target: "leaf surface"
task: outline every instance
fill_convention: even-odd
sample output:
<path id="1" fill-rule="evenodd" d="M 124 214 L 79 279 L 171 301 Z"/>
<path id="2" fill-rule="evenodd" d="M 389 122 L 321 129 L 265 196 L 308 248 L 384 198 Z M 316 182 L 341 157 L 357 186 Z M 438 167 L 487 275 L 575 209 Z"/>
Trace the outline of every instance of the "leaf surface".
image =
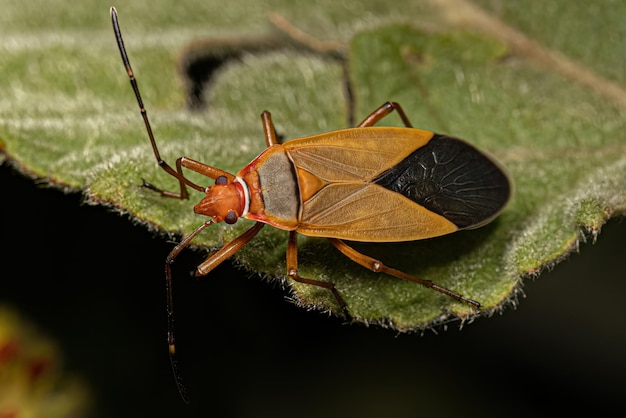
<path id="1" fill-rule="evenodd" d="M 508 170 L 515 184 L 515 196 L 503 214 L 489 226 L 440 238 L 410 243 L 356 244 L 357 249 L 403 271 L 433 281 L 480 301 L 488 314 L 514 299 L 523 277 L 540 272 L 576 249 L 581 237 L 596 236 L 606 219 L 623 214 L 626 207 L 626 160 L 624 58 L 626 5 L 622 2 L 526 1 L 522 11 L 515 2 L 506 2 L 496 9 L 492 2 L 451 0 L 383 3 L 376 1 L 298 3 L 285 1 L 253 2 L 187 1 L 183 7 L 166 0 L 118 5 L 125 42 L 163 157 L 171 164 L 182 154 L 235 173 L 265 148 L 259 112 L 271 110 L 278 132 L 287 139 L 346 127 L 350 114 L 344 85 L 350 81 L 356 123 L 388 99 L 401 103 L 414 126 L 463 138 L 497 158 Z M 0 23 L 0 144 L 5 156 L 23 172 L 68 189 L 84 191 L 93 202 L 107 204 L 167 233 L 188 234 L 204 220 L 191 211 L 199 196 L 183 202 L 164 198 L 139 186 L 144 178 L 164 189 L 176 190 L 177 182 L 157 167 L 111 31 L 108 8 L 91 0 L 70 6 L 58 1 L 3 2 Z M 402 330 L 424 328 L 455 317 L 472 318 L 471 309 L 413 283 L 371 273 L 345 259 L 326 240 L 299 237 L 300 276 L 335 282 L 356 320 L 389 325 Z M 206 110 L 188 111 L 188 80 L 179 74 L 197 44 L 202 43 L 244 52 L 217 69 L 203 91 Z M 238 262 L 259 274 L 285 278 L 286 232 L 265 228 L 237 257 Z M 338 58 L 297 47 L 269 48 L 261 40 L 289 38 L 270 24 L 269 12 L 277 12 L 306 34 L 344 46 L 347 72 Z M 234 226 L 215 225 L 198 237 L 196 244 L 214 248 L 242 233 L 252 223 L 240 222 Z M 323 289 L 290 283 L 300 304 L 335 310 L 335 300 Z M 399 125 L 398 118 L 391 116 L 382 122 Z"/>

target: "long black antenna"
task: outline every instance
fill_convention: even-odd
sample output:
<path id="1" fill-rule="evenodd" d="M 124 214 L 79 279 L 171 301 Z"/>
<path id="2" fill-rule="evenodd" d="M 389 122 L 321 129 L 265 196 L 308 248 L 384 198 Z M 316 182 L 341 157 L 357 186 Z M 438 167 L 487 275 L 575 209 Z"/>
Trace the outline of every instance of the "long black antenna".
<path id="1" fill-rule="evenodd" d="M 121 33 L 118 21 L 117 12 L 115 8 L 111 7 L 110 11 L 113 27 L 121 57 L 128 75 L 140 109 L 157 162 L 166 172 L 180 180 L 180 194 L 162 191 L 144 182 L 144 185 L 160 192 L 165 196 L 183 199 L 187 199 L 188 195 L 185 184 L 202 191 L 204 189 L 187 180 L 181 173 L 176 171 L 161 158 L 152 131 L 147 114 L 146 110 L 143 104 L 138 86 L 127 55 Z M 168 317 L 168 332 L 167 337 L 170 360 L 176 384 L 183 401 L 189 404 L 189 398 L 187 390 L 182 379 L 176 356 L 175 349 L 173 305 L 171 279 L 171 264 L 178 253 L 186 246 L 193 237 L 213 221 L 208 221 L 189 237 L 178 245 L 171 253 L 166 264 L 167 313 Z"/>
<path id="2" fill-rule="evenodd" d="M 185 177 L 180 170 L 179 163 L 177 160 L 177 166 L 178 170 L 174 170 L 168 163 L 161 158 L 146 110 L 132 69 L 125 48 L 118 21 L 117 12 L 114 6 L 110 10 L 113 28 L 121 57 L 137 100 L 140 110 L 150 141 L 155 157 L 159 166 L 172 176 L 178 179 L 180 184 L 180 193 L 167 192 L 148 185 L 146 186 L 160 192 L 163 196 L 184 199 L 188 199 L 188 194 L 185 184 L 199 191 L 203 192 L 205 188 L 194 183 Z"/>

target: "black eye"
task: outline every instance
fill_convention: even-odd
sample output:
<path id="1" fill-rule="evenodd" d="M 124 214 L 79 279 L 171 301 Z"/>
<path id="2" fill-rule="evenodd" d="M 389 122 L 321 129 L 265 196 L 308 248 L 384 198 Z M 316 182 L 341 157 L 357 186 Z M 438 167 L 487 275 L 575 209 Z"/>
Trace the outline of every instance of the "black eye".
<path id="1" fill-rule="evenodd" d="M 236 222 L 238 218 L 235 212 L 231 210 L 229 210 L 224 220 L 227 224 L 232 224 Z"/>
<path id="2" fill-rule="evenodd" d="M 223 185 L 227 184 L 227 178 L 224 176 L 220 176 L 216 178 L 215 183 L 217 185 Z"/>

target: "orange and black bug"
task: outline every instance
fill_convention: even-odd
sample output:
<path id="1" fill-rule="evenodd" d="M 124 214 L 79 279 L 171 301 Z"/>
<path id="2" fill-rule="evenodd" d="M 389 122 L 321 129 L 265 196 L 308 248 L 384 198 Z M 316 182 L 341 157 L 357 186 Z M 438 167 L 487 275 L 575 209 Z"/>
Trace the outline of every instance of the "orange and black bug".
<path id="1" fill-rule="evenodd" d="M 344 241 L 383 242 L 413 241 L 445 235 L 459 230 L 477 228 L 493 220 L 507 204 L 511 191 L 509 179 L 497 163 L 464 141 L 424 130 L 414 129 L 400 105 L 390 102 L 385 103 L 354 128 L 329 132 L 279 143 L 269 111 L 261 114 L 267 148 L 235 175 L 186 157 L 177 158 L 175 169 L 161 159 L 121 36 L 116 10 L 112 7 L 111 15 L 118 46 L 141 112 L 157 162 L 169 174 L 179 180 L 180 192 L 163 191 L 147 183 L 143 184 L 167 197 L 188 199 L 187 186 L 206 194 L 193 210 L 209 218 L 174 248 L 167 258 L 165 269 L 167 287 L 168 341 L 172 362 L 176 373 L 173 314 L 171 266 L 177 256 L 202 230 L 217 222 L 235 223 L 240 217 L 257 221 L 249 230 L 211 255 L 197 267 L 196 275 L 203 276 L 241 249 L 267 224 L 290 232 L 286 253 L 287 275 L 295 281 L 329 289 L 347 316 L 350 309 L 333 283 L 298 276 L 297 234 L 327 238 L 342 253 L 355 262 L 371 270 L 414 282 L 442 293 L 479 310 L 480 303 L 430 281 L 411 276 L 357 251 Z M 378 127 L 372 126 L 395 110 L 406 127 Z M 215 184 L 207 187 L 196 184 L 185 177 L 184 168 L 215 180 Z M 177 380 L 184 398 L 184 389 Z"/>

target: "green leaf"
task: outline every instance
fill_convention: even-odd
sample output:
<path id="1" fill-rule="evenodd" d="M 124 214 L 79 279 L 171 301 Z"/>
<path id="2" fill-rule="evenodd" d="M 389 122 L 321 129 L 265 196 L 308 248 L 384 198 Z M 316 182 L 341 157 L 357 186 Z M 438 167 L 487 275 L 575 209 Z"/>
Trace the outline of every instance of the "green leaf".
<path id="1" fill-rule="evenodd" d="M 509 206 L 495 222 L 480 229 L 414 243 L 355 244 L 359 250 L 405 272 L 431 280 L 481 302 L 488 314 L 515 300 L 523 277 L 535 274 L 561 260 L 589 235 L 594 239 L 607 219 L 624 213 L 626 206 L 626 167 L 624 63 L 625 4 L 616 1 L 604 7 L 579 1 L 525 2 L 522 11 L 515 2 L 505 2 L 495 11 L 490 1 L 444 0 L 420 3 L 399 1 L 389 4 L 376 1 L 298 3 L 277 0 L 268 2 L 187 1 L 184 8 L 172 1 L 140 1 L 118 7 L 127 49 L 163 156 L 171 164 L 182 154 L 235 173 L 265 148 L 259 114 L 270 109 L 278 131 L 288 139 L 345 127 L 348 119 L 344 76 L 350 81 L 357 122 L 387 100 L 400 102 L 415 126 L 463 138 L 497 158 L 509 171 L 517 189 Z M 177 190 L 177 182 L 157 167 L 111 31 L 108 8 L 89 1 L 67 6 L 60 1 L 0 2 L 4 12 L 0 20 L 0 144 L 7 158 L 23 172 L 67 189 L 84 191 L 92 202 L 111 205 L 147 225 L 168 233 L 188 234 L 204 221 L 191 210 L 200 195 L 183 202 L 164 198 L 140 186 L 143 178 L 167 190 Z M 300 275 L 334 282 L 356 320 L 404 329 L 426 328 L 454 317 L 473 318 L 470 308 L 413 283 L 371 273 L 345 259 L 325 239 L 299 238 Z M 213 73 L 205 98 L 208 108 L 203 111 L 186 110 L 188 81 L 180 78 L 180 55 L 207 41 L 247 51 Z M 285 278 L 286 232 L 267 227 L 235 257 L 238 263 L 262 275 Z M 269 23 L 268 12 L 278 12 L 298 28 L 322 40 L 344 43 L 349 71 L 335 57 L 292 47 L 245 49 L 259 39 L 288 39 Z M 194 243 L 212 248 L 232 239 L 253 224 L 243 220 L 234 226 L 216 225 L 201 234 Z M 335 310 L 337 305 L 327 290 L 288 282 L 300 304 Z M 400 124 L 391 115 L 384 124 Z"/>

